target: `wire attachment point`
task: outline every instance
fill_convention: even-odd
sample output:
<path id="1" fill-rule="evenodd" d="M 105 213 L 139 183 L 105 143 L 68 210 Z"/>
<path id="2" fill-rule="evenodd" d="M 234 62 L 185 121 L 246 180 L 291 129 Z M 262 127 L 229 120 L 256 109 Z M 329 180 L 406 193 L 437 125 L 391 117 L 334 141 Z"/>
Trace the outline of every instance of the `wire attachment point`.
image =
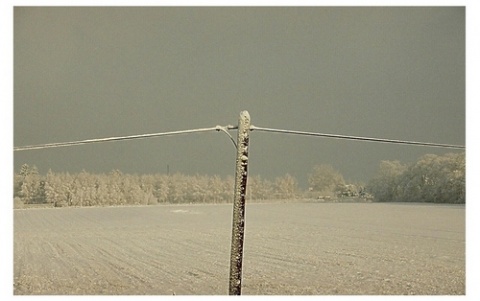
<path id="1" fill-rule="evenodd" d="M 228 131 L 230 129 L 238 129 L 238 127 L 230 125 L 224 126 L 217 125 L 216 128 L 215 126 L 216 131 L 221 131 L 225 133 L 230 139 L 237 150 L 237 145 L 234 139 L 230 134 Z"/>

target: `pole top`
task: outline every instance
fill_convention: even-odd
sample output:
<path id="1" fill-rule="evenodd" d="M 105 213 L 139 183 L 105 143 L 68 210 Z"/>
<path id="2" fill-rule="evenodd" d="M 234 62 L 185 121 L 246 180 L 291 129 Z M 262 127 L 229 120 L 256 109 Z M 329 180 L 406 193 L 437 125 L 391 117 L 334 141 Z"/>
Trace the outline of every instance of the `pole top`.
<path id="1" fill-rule="evenodd" d="M 241 124 L 246 125 L 247 129 L 250 129 L 250 121 L 251 121 L 249 112 L 245 110 L 244 110 L 240 112 L 239 117 L 239 128 Z"/>

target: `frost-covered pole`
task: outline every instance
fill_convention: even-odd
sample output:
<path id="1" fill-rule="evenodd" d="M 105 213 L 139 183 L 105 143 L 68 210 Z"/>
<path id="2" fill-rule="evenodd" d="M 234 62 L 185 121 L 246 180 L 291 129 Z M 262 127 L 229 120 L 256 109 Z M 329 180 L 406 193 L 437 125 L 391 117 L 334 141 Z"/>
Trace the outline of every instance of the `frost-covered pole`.
<path id="1" fill-rule="evenodd" d="M 250 126 L 250 114 L 246 111 L 241 111 L 239 118 L 237 140 L 237 150 L 236 167 L 233 210 L 232 233 L 230 271 L 229 294 L 232 295 L 241 295 L 242 267 L 245 218 L 245 201 L 247 181 L 248 157 L 248 150 Z"/>

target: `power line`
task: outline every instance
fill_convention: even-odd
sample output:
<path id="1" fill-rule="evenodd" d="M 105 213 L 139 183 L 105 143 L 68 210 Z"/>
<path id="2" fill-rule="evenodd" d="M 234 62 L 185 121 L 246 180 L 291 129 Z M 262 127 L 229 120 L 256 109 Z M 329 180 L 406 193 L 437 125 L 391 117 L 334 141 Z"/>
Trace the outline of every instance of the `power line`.
<path id="1" fill-rule="evenodd" d="M 193 129 L 176 131 L 124 136 L 111 137 L 107 138 L 100 138 L 83 140 L 66 142 L 41 144 L 28 146 L 14 147 L 14 151 L 34 150 L 52 148 L 74 146 L 86 144 L 139 139 L 143 139 L 156 137 L 169 136 L 192 133 L 197 133 L 211 131 L 221 131 L 227 134 L 235 147 L 237 147 L 234 139 L 228 132 L 228 130 L 237 129 L 237 127 L 232 125 L 222 126 L 218 125 L 214 127 Z M 401 144 L 432 147 L 459 149 L 465 149 L 465 146 L 460 145 L 444 144 L 425 142 L 412 141 L 377 138 L 356 136 L 332 134 L 291 130 L 258 127 L 251 124 L 250 130 L 287 134 L 322 137 L 327 138 L 377 142 L 382 143 Z"/>
<path id="2" fill-rule="evenodd" d="M 225 127 L 219 126 L 214 127 L 175 131 L 146 134 L 123 136 L 104 138 L 91 139 L 75 141 L 55 143 L 42 144 L 26 146 L 18 147 L 14 147 L 14 151 L 19 151 L 32 150 L 52 148 L 61 147 L 74 146 L 86 144 L 98 143 L 114 141 L 118 141 L 138 139 L 143 139 L 156 137 L 178 135 L 180 134 L 195 133 L 211 131 L 224 131 L 233 127 L 229 126 Z"/>
<path id="3" fill-rule="evenodd" d="M 465 146 L 460 145 L 444 144 L 425 142 L 412 141 L 400 140 L 377 138 L 356 136 L 342 135 L 321 133 L 300 131 L 280 129 L 258 127 L 251 125 L 250 130 L 279 133 L 288 134 L 293 134 L 300 135 L 321 137 L 339 139 L 376 142 L 382 143 L 401 144 L 423 146 L 444 148 L 459 149 L 465 149 Z"/>

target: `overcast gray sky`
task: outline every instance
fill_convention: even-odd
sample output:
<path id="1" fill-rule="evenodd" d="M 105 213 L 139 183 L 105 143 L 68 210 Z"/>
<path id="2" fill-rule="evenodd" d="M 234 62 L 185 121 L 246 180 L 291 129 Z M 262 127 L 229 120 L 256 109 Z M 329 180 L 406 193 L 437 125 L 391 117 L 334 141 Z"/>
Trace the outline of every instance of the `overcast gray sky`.
<path id="1" fill-rule="evenodd" d="M 134 8 L 82 8 L 16 7 L 14 11 L 14 146 L 148 133 L 235 124 L 241 109 L 249 111 L 255 126 L 465 145 L 465 9 L 461 7 L 384 7 L 341 8 L 331 7 L 166 8 L 162 7 Z M 207 133 L 19 152 L 14 153 L 14 165 L 16 172 L 23 163 L 36 164 L 40 170 L 106 172 L 115 169 L 130 173 L 165 173 L 168 164 L 171 172 L 234 175 L 235 149 L 223 133 Z M 314 164 L 329 164 L 340 171 L 347 180 L 367 181 L 375 172 L 381 160 L 413 162 L 426 153 L 443 154 L 451 150 L 252 132 L 251 139 L 249 172 L 271 178 L 288 173 L 297 177 L 303 187 Z"/>

